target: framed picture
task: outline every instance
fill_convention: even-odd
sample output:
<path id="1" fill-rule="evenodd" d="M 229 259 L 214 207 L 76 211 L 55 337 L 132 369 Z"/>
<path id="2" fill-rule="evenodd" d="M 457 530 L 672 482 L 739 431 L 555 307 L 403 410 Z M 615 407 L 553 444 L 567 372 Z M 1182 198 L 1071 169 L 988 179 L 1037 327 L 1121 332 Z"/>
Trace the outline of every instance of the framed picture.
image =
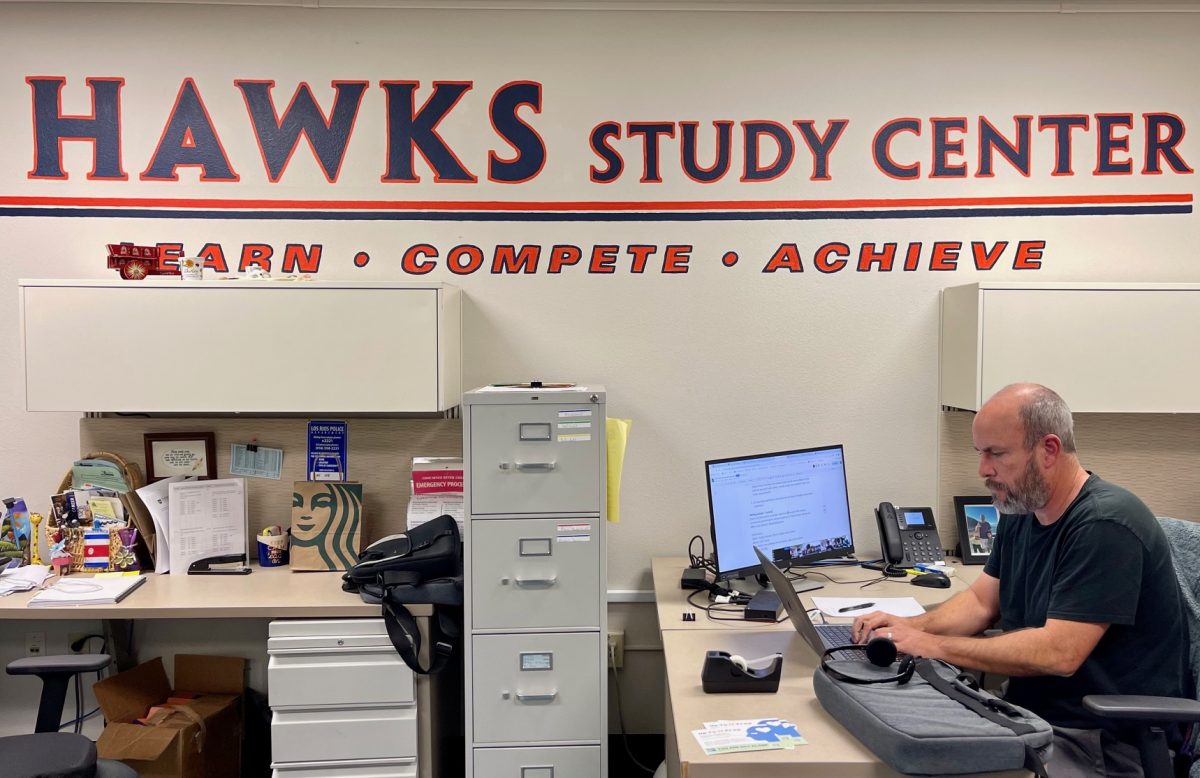
<path id="1" fill-rule="evenodd" d="M 188 433 L 148 433 L 144 434 L 147 482 L 151 482 L 175 475 L 198 476 L 201 480 L 217 478 L 214 432 L 192 432 Z"/>
<path id="2" fill-rule="evenodd" d="M 999 513 L 990 496 L 979 497 L 969 496 L 954 496 L 954 502 L 959 541 L 959 551 L 964 564 L 984 564 L 990 554 L 998 527 Z"/>

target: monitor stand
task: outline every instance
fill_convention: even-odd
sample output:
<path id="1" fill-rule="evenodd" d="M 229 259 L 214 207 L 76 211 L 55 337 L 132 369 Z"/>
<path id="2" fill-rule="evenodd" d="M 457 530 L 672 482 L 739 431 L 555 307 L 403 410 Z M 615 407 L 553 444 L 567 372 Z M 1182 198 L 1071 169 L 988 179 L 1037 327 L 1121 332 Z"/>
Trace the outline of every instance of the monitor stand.
<path id="1" fill-rule="evenodd" d="M 737 578 L 731 579 L 726 582 L 729 588 L 733 591 L 753 596 L 767 587 L 764 575 L 761 584 L 756 578 Z M 823 584 L 815 580 L 803 577 L 791 580 L 793 589 L 797 594 L 822 588 Z"/>

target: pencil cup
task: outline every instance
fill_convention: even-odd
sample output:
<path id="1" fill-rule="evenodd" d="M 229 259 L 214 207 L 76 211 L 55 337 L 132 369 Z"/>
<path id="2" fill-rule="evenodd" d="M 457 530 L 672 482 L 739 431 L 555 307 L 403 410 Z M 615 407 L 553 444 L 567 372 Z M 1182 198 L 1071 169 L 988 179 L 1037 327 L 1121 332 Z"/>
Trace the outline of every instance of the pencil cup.
<path id="1" fill-rule="evenodd" d="M 289 559 L 288 546 L 289 535 L 285 534 L 270 536 L 257 536 L 257 544 L 259 563 L 261 567 L 274 567 L 288 564 Z"/>

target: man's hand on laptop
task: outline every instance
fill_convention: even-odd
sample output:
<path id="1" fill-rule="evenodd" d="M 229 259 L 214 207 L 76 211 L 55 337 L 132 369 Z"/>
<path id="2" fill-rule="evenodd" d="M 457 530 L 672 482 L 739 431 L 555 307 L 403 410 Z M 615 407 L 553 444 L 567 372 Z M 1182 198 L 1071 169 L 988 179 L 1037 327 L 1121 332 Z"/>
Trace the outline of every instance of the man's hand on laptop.
<path id="1" fill-rule="evenodd" d="M 852 636 L 856 644 L 866 644 L 872 637 L 886 637 L 892 640 L 898 652 L 917 656 L 930 657 L 935 654 L 937 637 L 916 628 L 910 624 L 911 618 L 900 617 L 879 611 L 876 611 L 856 618 L 852 626 Z"/>

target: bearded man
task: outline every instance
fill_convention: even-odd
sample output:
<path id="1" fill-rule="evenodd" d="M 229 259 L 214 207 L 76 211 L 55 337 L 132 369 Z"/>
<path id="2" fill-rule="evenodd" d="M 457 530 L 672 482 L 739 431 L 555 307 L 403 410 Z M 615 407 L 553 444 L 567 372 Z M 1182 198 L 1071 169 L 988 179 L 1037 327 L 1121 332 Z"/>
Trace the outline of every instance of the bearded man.
<path id="1" fill-rule="evenodd" d="M 1005 698 L 1040 715 L 1055 727 L 1055 752 L 1048 766 L 1051 778 L 1142 775 L 1137 749 L 1117 726 L 1085 711 L 1081 699 L 1088 694 L 1124 694 L 1185 697 L 1190 695 L 1189 644 L 1184 608 L 1167 540 L 1153 513 L 1135 495 L 1084 470 L 1076 455 L 1071 412 L 1059 394 L 1039 384 L 1015 384 L 998 391 L 979 411 L 973 423 L 974 446 L 980 457 L 979 473 L 1002 516 L 985 569 L 969 589 L 920 617 L 901 618 L 878 612 L 859 617 L 852 626 L 856 642 L 865 642 L 873 634 L 891 636 L 898 651 L 1010 677 Z M 978 635 L 997 622 L 1004 634 L 985 638 Z"/>

